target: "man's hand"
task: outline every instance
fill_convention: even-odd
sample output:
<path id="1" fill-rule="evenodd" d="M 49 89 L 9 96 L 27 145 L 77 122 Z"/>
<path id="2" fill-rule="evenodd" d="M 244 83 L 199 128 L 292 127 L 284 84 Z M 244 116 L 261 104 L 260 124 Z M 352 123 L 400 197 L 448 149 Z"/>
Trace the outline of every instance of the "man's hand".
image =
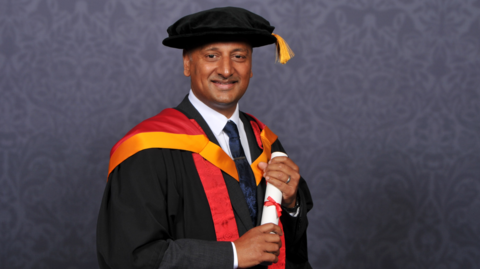
<path id="1" fill-rule="evenodd" d="M 292 208 L 295 207 L 296 201 L 297 191 L 300 178 L 299 169 L 297 165 L 293 161 L 287 157 L 276 157 L 271 159 L 269 163 L 261 162 L 257 166 L 264 171 L 264 175 L 263 175 L 267 182 L 273 185 L 279 189 L 283 194 L 282 205 L 288 208 Z M 290 181 L 288 182 L 289 177 L 290 177 Z"/>
<path id="2" fill-rule="evenodd" d="M 259 264 L 263 262 L 276 263 L 278 260 L 278 256 L 280 251 L 282 231 L 280 227 L 272 223 L 268 223 L 251 229 L 234 242 L 237 253 L 239 268 L 248 268 Z M 270 232 L 276 233 L 274 235 Z"/>

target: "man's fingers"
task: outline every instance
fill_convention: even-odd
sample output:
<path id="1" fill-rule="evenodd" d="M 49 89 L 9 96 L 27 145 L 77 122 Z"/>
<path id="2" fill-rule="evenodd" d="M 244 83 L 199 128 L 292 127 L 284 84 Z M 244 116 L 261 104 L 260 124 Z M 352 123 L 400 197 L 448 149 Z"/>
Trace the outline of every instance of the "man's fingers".
<path id="1" fill-rule="evenodd" d="M 292 178 L 290 182 L 288 184 L 282 180 L 277 179 L 272 177 L 268 177 L 267 179 L 266 177 L 267 182 L 273 185 L 279 189 L 282 193 L 287 194 L 291 194 L 295 193 L 297 188 L 298 182 L 298 180 Z"/>
<path id="2" fill-rule="evenodd" d="M 278 254 L 275 253 L 279 252 L 281 246 L 279 244 L 273 243 L 268 243 L 270 244 L 266 244 L 264 250 L 266 252 L 278 255 Z"/>
<path id="3" fill-rule="evenodd" d="M 272 173 L 282 173 L 288 176 L 293 176 L 298 175 L 298 170 L 293 169 L 292 167 L 287 165 L 283 163 L 274 163 L 269 165 L 268 165 L 267 169 L 264 170 L 264 174 L 267 175 L 272 175 Z"/>
<path id="4" fill-rule="evenodd" d="M 276 255 L 272 253 L 263 252 L 265 253 L 263 254 L 262 255 L 261 259 L 266 262 L 274 263 L 278 262 L 278 255 Z"/>
<path id="5" fill-rule="evenodd" d="M 298 172 L 299 170 L 299 168 L 290 158 L 286 157 L 277 157 L 270 160 L 269 165 L 281 163 Z"/>
<path id="6" fill-rule="evenodd" d="M 269 243 L 273 243 L 278 245 L 281 246 L 281 236 L 280 236 L 276 234 L 267 234 L 269 235 L 265 237 L 265 242 Z"/>
<path id="7" fill-rule="evenodd" d="M 287 182 L 290 176 L 291 181 L 292 179 L 290 175 L 280 171 L 269 171 L 267 177 L 266 175 L 266 180 L 274 179 L 278 180 L 283 183 L 288 184 Z"/>
<path id="8" fill-rule="evenodd" d="M 269 165 L 267 163 L 263 162 L 259 162 L 258 166 L 261 170 L 265 170 L 265 168 Z"/>
<path id="9" fill-rule="evenodd" d="M 272 232 L 278 235 L 278 236 L 282 236 L 284 234 L 279 226 L 272 223 L 268 223 L 260 226 L 258 226 L 258 227 L 262 233 L 269 234 Z"/>
<path id="10" fill-rule="evenodd" d="M 292 183 L 293 179 L 288 184 L 285 182 L 281 180 L 276 179 L 272 177 L 271 177 L 267 179 L 267 182 L 275 186 L 276 187 L 283 193 L 288 192 L 286 193 L 294 192 L 296 189 L 297 181 L 293 182 Z"/>

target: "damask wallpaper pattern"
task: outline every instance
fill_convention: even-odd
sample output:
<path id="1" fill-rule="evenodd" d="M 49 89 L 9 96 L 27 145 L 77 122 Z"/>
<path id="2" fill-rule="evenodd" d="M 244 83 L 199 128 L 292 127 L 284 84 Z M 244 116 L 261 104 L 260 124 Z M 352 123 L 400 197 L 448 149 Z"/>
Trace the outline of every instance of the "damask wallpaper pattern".
<path id="1" fill-rule="evenodd" d="M 442 268 L 480 268 L 480 0 L 343 0 L 263 1 L 57 0 L 0 0 L 0 268 L 96 268 L 95 229 L 97 214 L 106 178 L 109 151 L 113 144 L 138 122 L 180 102 L 189 90 L 189 80 L 183 76 L 181 52 L 161 45 L 168 26 L 181 16 L 212 7 L 230 5 L 244 7 L 267 18 L 297 54 L 286 66 L 275 64 L 274 46 L 255 49 L 253 74 L 248 92 L 241 102 L 241 109 L 258 117 L 280 136 L 291 158 L 298 163 L 311 189 L 315 205 L 309 216 L 309 253 L 313 268 L 407 268 L 411 269 Z"/>

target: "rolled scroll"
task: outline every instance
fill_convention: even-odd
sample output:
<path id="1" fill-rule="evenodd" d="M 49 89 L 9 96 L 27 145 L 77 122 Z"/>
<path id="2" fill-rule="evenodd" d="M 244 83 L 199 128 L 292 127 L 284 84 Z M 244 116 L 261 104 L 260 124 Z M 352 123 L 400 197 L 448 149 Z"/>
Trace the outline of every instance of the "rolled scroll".
<path id="1" fill-rule="evenodd" d="M 266 190 L 262 217 L 261 221 L 261 225 L 268 223 L 273 223 L 278 225 L 278 221 L 281 214 L 281 208 L 280 206 L 282 202 L 282 192 L 276 187 L 269 183 L 267 183 Z M 282 156 L 289 157 L 285 153 L 281 152 L 273 152 L 271 155 L 271 159 Z"/>

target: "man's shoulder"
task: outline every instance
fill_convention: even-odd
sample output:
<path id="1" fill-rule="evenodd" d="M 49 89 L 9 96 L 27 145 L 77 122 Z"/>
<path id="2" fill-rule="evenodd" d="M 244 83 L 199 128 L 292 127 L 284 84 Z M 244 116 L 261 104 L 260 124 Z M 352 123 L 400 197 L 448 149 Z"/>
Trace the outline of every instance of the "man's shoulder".
<path id="1" fill-rule="evenodd" d="M 196 125 L 196 124 L 183 113 L 175 108 L 168 108 L 163 110 L 158 114 L 144 120 L 131 129 L 125 136 L 127 137 L 135 134 L 147 132 L 162 132 L 178 134 L 186 134 L 191 135 L 202 134 Z"/>
<path id="2" fill-rule="evenodd" d="M 112 147 L 110 154 L 109 174 L 117 166 L 125 160 L 140 151 L 152 148 L 164 148 L 188 150 L 196 152 L 198 146 L 205 142 L 204 133 L 201 128 L 178 110 L 169 108 L 164 110 L 158 114 L 141 122 L 132 129 Z"/>

